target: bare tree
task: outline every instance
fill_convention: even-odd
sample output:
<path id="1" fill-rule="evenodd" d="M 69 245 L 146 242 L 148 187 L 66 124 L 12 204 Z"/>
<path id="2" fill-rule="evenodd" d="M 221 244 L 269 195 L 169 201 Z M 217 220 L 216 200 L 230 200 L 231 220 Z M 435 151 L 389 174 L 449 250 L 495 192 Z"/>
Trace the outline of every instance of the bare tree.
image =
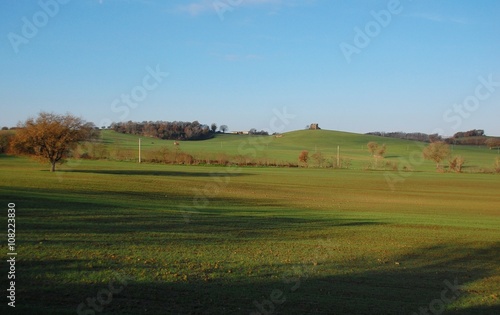
<path id="1" fill-rule="evenodd" d="M 224 133 L 228 130 L 228 126 L 226 125 L 221 125 L 219 128 L 219 130 L 223 132 Z"/>
<path id="2" fill-rule="evenodd" d="M 450 150 L 449 145 L 444 142 L 440 141 L 436 142 L 434 142 L 429 144 L 428 146 L 424 148 L 423 153 L 424 158 L 436 162 L 436 168 L 439 169 L 440 167 L 440 162 L 445 159 L 450 155 Z"/>
<path id="3" fill-rule="evenodd" d="M 367 145 L 369 152 L 375 157 L 382 157 L 385 155 L 386 151 L 386 145 L 384 144 L 380 146 L 377 142 L 370 141 Z"/>
<path id="4" fill-rule="evenodd" d="M 214 134 L 216 132 L 217 128 L 217 127 L 216 123 L 212 123 L 210 129 L 211 127 L 211 130 Z"/>
<path id="5" fill-rule="evenodd" d="M 70 151 L 76 147 L 79 142 L 88 140 L 95 136 L 93 124 L 87 123 L 83 120 L 69 114 L 63 115 L 59 115 L 51 113 L 41 112 L 36 119 L 31 117 L 25 122 L 18 125 L 19 128 L 12 140 L 11 146 L 14 152 L 20 154 L 28 155 L 40 160 L 44 161 L 48 160 L 51 165 L 51 172 L 54 172 L 56 163 L 62 163 L 63 159 L 67 157 Z"/>

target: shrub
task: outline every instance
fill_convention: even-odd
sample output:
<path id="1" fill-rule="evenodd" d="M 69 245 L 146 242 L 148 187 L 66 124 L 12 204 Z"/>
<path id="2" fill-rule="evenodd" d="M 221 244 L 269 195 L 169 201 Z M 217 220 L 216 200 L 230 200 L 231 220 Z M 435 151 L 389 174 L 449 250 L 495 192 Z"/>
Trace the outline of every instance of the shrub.
<path id="1" fill-rule="evenodd" d="M 341 158 L 340 161 L 340 167 L 343 168 L 349 169 L 350 168 L 352 164 L 352 160 L 348 158 Z"/>
<path id="2" fill-rule="evenodd" d="M 380 145 L 376 142 L 370 141 L 367 145 L 369 151 L 374 157 L 379 158 L 383 158 L 386 152 L 386 144 Z"/>
<path id="3" fill-rule="evenodd" d="M 455 156 L 454 158 L 449 161 L 449 169 L 458 173 L 461 173 L 462 171 L 463 166 L 465 162 L 465 160 L 463 157 L 459 156 Z"/>
<path id="4" fill-rule="evenodd" d="M 217 156 L 218 164 L 223 165 L 227 165 L 229 162 L 229 156 L 227 154 L 223 153 L 219 153 Z"/>
<path id="5" fill-rule="evenodd" d="M 315 161 L 317 166 L 321 168 L 323 165 L 325 161 L 325 159 L 323 155 L 319 150 L 312 155 L 312 157 Z M 300 157 L 299 155 L 299 159 L 300 161 Z"/>
<path id="6" fill-rule="evenodd" d="M 309 159 L 309 152 L 307 150 L 303 150 L 300 154 L 298 158 L 300 164 L 301 164 L 306 167 Z"/>

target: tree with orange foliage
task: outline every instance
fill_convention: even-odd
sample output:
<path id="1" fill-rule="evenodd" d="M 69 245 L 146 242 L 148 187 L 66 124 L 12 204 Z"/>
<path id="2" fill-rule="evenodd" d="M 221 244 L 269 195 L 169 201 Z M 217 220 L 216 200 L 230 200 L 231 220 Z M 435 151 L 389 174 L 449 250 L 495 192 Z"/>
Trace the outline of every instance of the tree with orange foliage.
<path id="1" fill-rule="evenodd" d="M 79 142 L 89 140 L 95 135 L 93 132 L 94 128 L 92 123 L 87 123 L 83 120 L 69 114 L 63 115 L 59 115 L 45 112 L 41 112 L 36 119 L 32 118 L 27 119 L 24 123 L 20 123 L 14 137 L 11 142 L 11 148 L 14 153 L 31 156 L 41 161 L 49 161 L 51 165 L 50 171 L 54 173 L 56 163 L 62 163 L 72 149 L 74 149 Z"/>

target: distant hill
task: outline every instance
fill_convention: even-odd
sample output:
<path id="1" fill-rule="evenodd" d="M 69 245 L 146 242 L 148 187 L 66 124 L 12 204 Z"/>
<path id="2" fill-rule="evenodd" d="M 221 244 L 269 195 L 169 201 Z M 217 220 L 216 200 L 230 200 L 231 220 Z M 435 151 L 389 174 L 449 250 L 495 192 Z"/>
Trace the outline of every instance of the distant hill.
<path id="1" fill-rule="evenodd" d="M 434 163 L 421 160 L 421 150 L 426 144 L 421 142 L 370 135 L 328 130 L 299 130 L 285 133 L 279 137 L 225 134 L 217 134 L 211 139 L 200 141 L 178 141 L 179 145 L 174 145 L 174 141 L 142 137 L 141 144 L 144 159 L 163 150 L 183 152 L 194 156 L 205 157 L 209 160 L 228 159 L 235 157 L 271 162 L 287 162 L 297 163 L 300 152 L 306 150 L 312 155 L 316 152 L 320 152 L 325 159 L 335 162 L 338 146 L 341 159 L 350 163 L 350 168 L 359 169 L 366 168 L 374 159 L 368 151 L 367 142 L 374 141 L 387 146 L 387 151 L 383 162 L 398 163 L 400 169 L 405 165 L 411 170 L 434 170 Z M 127 156 L 131 159 L 137 158 L 139 136 L 118 133 L 111 130 L 102 130 L 102 141 L 99 145 L 103 146 L 110 155 L 115 154 Z M 465 168 L 485 168 L 492 167 L 495 159 L 498 155 L 496 151 L 490 150 L 485 146 L 452 146 L 452 155 L 462 155 L 466 160 Z"/>

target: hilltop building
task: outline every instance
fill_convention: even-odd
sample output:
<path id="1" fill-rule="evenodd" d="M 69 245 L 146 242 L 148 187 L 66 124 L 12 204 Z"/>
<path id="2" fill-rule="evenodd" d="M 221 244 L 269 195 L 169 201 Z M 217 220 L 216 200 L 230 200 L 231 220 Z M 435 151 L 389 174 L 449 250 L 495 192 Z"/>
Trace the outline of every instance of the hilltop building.
<path id="1" fill-rule="evenodd" d="M 319 130 L 322 128 L 320 128 L 318 123 L 311 123 L 309 129 L 312 130 Z"/>

